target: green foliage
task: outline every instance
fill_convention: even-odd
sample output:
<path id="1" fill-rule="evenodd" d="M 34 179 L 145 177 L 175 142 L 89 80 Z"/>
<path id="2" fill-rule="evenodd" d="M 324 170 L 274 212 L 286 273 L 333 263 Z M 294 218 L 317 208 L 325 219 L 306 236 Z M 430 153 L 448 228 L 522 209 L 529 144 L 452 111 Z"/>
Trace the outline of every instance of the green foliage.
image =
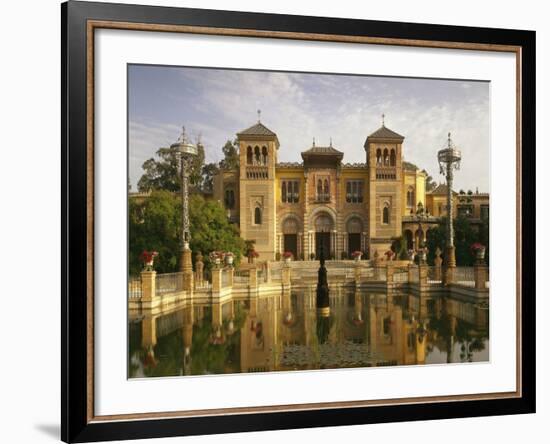
<path id="1" fill-rule="evenodd" d="M 402 236 L 397 237 L 393 240 L 392 244 L 391 249 L 393 252 L 397 253 L 397 258 L 400 260 L 406 260 L 408 259 L 408 255 L 407 242 L 406 236 L 402 235 Z"/>
<path id="2" fill-rule="evenodd" d="M 151 158 L 145 161 L 142 167 L 144 172 L 138 183 L 138 189 L 140 192 L 156 190 L 162 190 L 175 192 L 181 190 L 181 179 L 179 169 L 179 155 L 176 148 L 167 148 L 163 147 L 158 149 L 156 153 L 156 158 Z M 189 175 L 190 183 L 200 187 L 202 179 L 202 175 L 205 155 L 203 145 L 197 144 L 198 154 L 193 160 L 190 166 Z"/>
<path id="3" fill-rule="evenodd" d="M 180 252 L 181 212 L 181 202 L 178 195 L 165 191 L 155 191 L 142 203 L 138 203 L 131 199 L 129 207 L 129 268 L 130 274 L 135 275 L 140 272 L 139 254 L 144 250 L 157 250 L 159 254 L 155 261 L 155 270 L 160 273 L 164 273 L 177 271 Z M 237 265 L 244 251 L 244 242 L 239 236 L 238 229 L 228 221 L 221 205 L 213 201 L 206 201 L 201 195 L 191 195 L 189 205 L 191 237 L 190 247 L 194 253 L 200 251 L 206 256 L 212 251 L 218 250 L 234 252 L 235 262 Z"/>
<path id="4" fill-rule="evenodd" d="M 458 217 L 454 222 L 454 237 L 456 261 L 458 266 L 473 266 L 475 259 L 471 252 L 470 248 L 473 243 L 478 242 L 486 246 L 486 257 L 488 260 L 489 246 L 489 226 L 488 221 L 484 221 L 479 228 L 479 230 L 474 229 L 468 219 L 464 217 Z M 433 264 L 436 248 L 439 247 L 444 254 L 446 243 L 446 219 L 442 218 L 439 226 L 431 229 L 427 231 L 428 263 Z"/>
<path id="5" fill-rule="evenodd" d="M 229 222 L 222 206 L 217 202 L 205 199 L 199 195 L 193 195 L 190 199 L 190 206 L 189 210 L 190 218 L 191 237 L 190 248 L 195 252 L 201 251 L 206 256 L 212 251 L 219 251 L 232 252 L 235 257 L 235 265 L 238 264 L 245 251 L 245 244 L 242 238 L 240 238 L 237 226 Z"/>
<path id="6" fill-rule="evenodd" d="M 142 203 L 138 203 L 131 199 L 129 205 L 129 271 L 131 275 L 136 275 L 141 271 L 142 265 L 139 260 L 139 256 L 143 250 L 154 250 L 160 253 L 155 260 L 155 269 L 162 273 L 175 271 L 177 266 L 179 247 L 179 232 L 181 213 L 177 211 L 180 205 L 174 194 L 167 191 L 154 191 L 149 198 Z"/>
<path id="7" fill-rule="evenodd" d="M 232 141 L 228 140 L 222 148 L 222 151 L 224 155 L 224 159 L 220 163 L 220 167 L 226 169 L 234 169 L 238 168 L 239 164 L 238 141 L 236 140 Z"/>
<path id="8" fill-rule="evenodd" d="M 202 175 L 201 182 L 199 188 L 204 192 L 211 192 L 213 189 L 213 182 L 214 176 L 220 171 L 216 163 L 207 163 L 202 168 Z"/>
<path id="9" fill-rule="evenodd" d="M 431 191 L 437 187 L 437 183 L 434 181 L 432 176 L 430 175 L 429 174 L 426 178 L 426 191 Z"/>

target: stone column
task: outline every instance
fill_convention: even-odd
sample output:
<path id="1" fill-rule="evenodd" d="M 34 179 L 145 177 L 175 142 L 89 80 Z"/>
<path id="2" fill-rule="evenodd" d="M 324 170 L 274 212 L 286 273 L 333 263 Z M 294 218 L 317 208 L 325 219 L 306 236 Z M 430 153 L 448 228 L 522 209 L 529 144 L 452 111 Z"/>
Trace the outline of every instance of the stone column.
<path id="1" fill-rule="evenodd" d="M 142 291 L 141 302 L 152 302 L 156 294 L 156 271 L 141 271 L 141 285 Z"/>
<path id="2" fill-rule="evenodd" d="M 192 262 L 192 253 L 190 249 L 186 248 L 182 254 L 182 265 L 181 270 L 183 274 L 183 289 L 187 291 L 192 291 L 194 284 L 194 280 Z"/>
<path id="3" fill-rule="evenodd" d="M 222 267 L 218 265 L 214 265 L 212 269 L 212 292 L 213 296 L 216 295 L 220 296 L 219 295 L 222 285 L 222 271 L 223 271 Z"/>
<path id="4" fill-rule="evenodd" d="M 428 281 L 428 266 L 424 263 L 420 263 L 418 267 L 419 277 L 419 288 L 421 291 L 426 288 L 428 284 L 427 279 Z"/>
<path id="5" fill-rule="evenodd" d="M 474 267 L 475 290 L 483 290 L 486 288 L 487 274 L 487 266 L 483 263 L 477 261 Z"/>
<path id="6" fill-rule="evenodd" d="M 386 267 L 386 282 L 389 287 L 391 283 L 392 285 L 393 283 L 394 269 L 393 264 L 392 264 L 389 262 L 387 262 Z"/>
<path id="7" fill-rule="evenodd" d="M 227 279 L 227 286 L 231 288 L 233 287 L 234 279 L 234 268 L 232 265 L 228 265 L 225 270 L 227 274 L 228 278 Z"/>
<path id="8" fill-rule="evenodd" d="M 249 271 L 249 284 L 250 288 L 256 289 L 258 284 L 257 279 L 257 268 L 255 267 L 251 267 Z"/>
<path id="9" fill-rule="evenodd" d="M 446 248 L 445 267 L 443 278 L 443 284 L 448 285 L 454 281 L 454 272 L 456 267 L 455 250 L 455 246 L 449 246 Z"/>
<path id="10" fill-rule="evenodd" d="M 360 285 L 361 281 L 361 268 L 360 261 L 359 261 L 354 264 L 354 278 L 356 287 Z"/>
<path id="11" fill-rule="evenodd" d="M 291 268 L 289 264 L 285 263 L 284 263 L 281 271 L 282 275 L 282 283 L 283 287 L 290 287 L 291 283 Z"/>
<path id="12" fill-rule="evenodd" d="M 413 280 L 413 270 L 414 264 L 410 263 L 409 263 L 407 271 L 408 275 L 408 280 L 407 278 L 409 285 Z"/>

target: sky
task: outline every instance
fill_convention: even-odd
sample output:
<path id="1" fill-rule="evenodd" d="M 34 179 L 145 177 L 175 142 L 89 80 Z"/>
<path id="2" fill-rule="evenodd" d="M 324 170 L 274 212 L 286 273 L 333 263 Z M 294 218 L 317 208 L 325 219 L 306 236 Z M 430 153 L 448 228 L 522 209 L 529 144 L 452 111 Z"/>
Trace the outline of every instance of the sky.
<path id="1" fill-rule="evenodd" d="M 145 65 L 130 65 L 128 70 L 129 166 L 130 182 L 134 191 L 141 175 L 143 162 L 152 157 L 159 147 L 166 147 L 177 140 L 183 125 L 193 141 L 199 136 L 205 148 L 205 162 L 221 161 L 222 146 L 238 132 L 256 124 L 260 109 L 262 123 L 277 134 L 280 144 L 278 162 L 301 162 L 300 152 L 310 148 L 314 137 L 317 146 L 328 146 L 331 138 L 333 146 L 344 153 L 344 162 L 365 162 L 364 144 L 366 137 L 381 126 L 383 113 L 386 126 L 405 137 L 403 148 L 404 159 L 427 171 L 438 182 L 445 182 L 437 164 L 437 151 L 446 146 L 449 131 L 454 144 L 462 151 L 461 169 L 455 173 L 455 189 L 490 192 L 490 83 L 477 81 L 405 78 L 353 75 L 255 71 Z"/>

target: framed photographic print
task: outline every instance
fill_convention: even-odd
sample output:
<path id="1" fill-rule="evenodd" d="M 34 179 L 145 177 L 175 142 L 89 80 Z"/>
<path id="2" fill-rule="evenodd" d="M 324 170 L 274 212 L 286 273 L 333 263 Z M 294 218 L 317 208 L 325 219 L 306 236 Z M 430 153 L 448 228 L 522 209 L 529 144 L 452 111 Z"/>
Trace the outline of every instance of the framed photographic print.
<path id="1" fill-rule="evenodd" d="M 62 5 L 62 191 L 63 195 L 62 334 L 62 439 L 77 442 L 525 413 L 535 412 L 535 32 L 525 31 L 69 1 Z"/>

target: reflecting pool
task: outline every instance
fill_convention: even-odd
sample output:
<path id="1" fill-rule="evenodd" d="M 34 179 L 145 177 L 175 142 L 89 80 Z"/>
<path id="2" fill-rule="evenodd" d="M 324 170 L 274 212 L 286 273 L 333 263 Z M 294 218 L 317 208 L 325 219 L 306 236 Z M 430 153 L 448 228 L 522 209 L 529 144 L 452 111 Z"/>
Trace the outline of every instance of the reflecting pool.
<path id="1" fill-rule="evenodd" d="M 129 378 L 259 372 L 385 366 L 477 362 L 489 360 L 489 312 L 487 304 L 464 301 L 443 295 L 382 294 L 341 288 L 331 294 L 329 316 L 319 313 L 315 305 L 315 289 L 313 287 L 280 294 L 263 295 L 253 299 L 233 300 L 218 304 L 189 304 L 158 315 L 141 315 L 129 316 Z"/>

